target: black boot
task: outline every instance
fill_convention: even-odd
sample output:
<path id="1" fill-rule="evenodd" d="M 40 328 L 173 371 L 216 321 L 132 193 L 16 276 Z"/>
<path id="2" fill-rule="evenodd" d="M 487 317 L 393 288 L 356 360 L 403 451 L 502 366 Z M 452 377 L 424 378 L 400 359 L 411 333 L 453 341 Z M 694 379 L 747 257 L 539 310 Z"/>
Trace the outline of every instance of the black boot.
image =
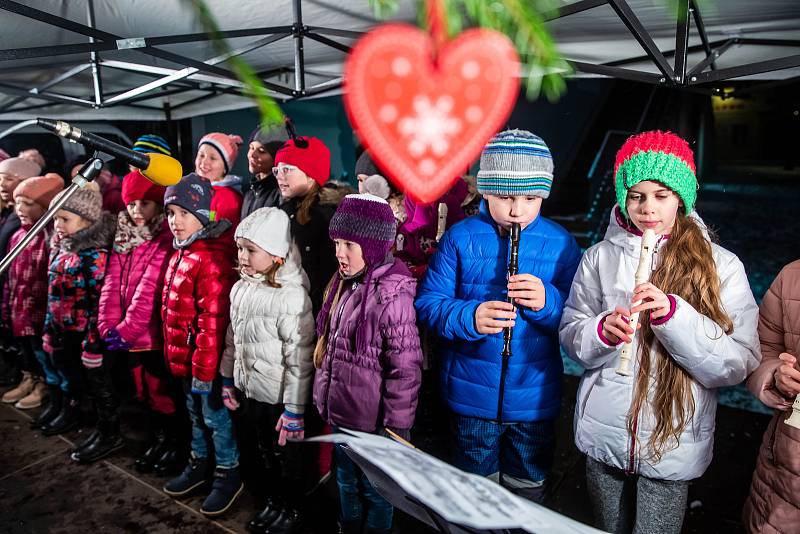
<path id="1" fill-rule="evenodd" d="M 63 392 L 59 386 L 48 385 L 49 397 L 49 402 L 43 410 L 39 414 L 37 418 L 30 423 L 30 427 L 34 429 L 40 429 L 47 423 L 51 421 L 60 413 L 62 406 Z"/>
<path id="2" fill-rule="evenodd" d="M 200 510 L 205 516 L 219 516 L 228 510 L 235 500 L 241 493 L 244 487 L 239 473 L 238 467 L 228 468 L 217 467 L 214 472 L 214 478 L 211 492 L 204 501 Z"/>
<path id="3" fill-rule="evenodd" d="M 247 525 L 248 530 L 254 533 L 260 533 L 265 532 L 268 527 L 277 519 L 283 509 L 282 504 L 277 498 L 270 496 L 267 500 L 265 508 L 254 517 Z"/>
<path id="4" fill-rule="evenodd" d="M 187 495 L 208 481 L 209 477 L 209 464 L 207 458 L 197 458 L 192 456 L 189 463 L 181 474 L 177 477 L 167 482 L 163 488 L 164 492 L 173 497 L 179 497 Z"/>
<path id="5" fill-rule="evenodd" d="M 162 419 L 162 415 L 155 412 L 151 412 L 151 430 L 155 438 L 146 450 L 135 462 L 134 466 L 137 471 L 141 473 L 146 473 L 152 471 L 156 463 L 167 450 L 166 443 L 166 437 L 163 428 Z"/>
<path id="6" fill-rule="evenodd" d="M 101 433 L 99 428 L 95 428 L 89 435 L 88 437 L 76 445 L 70 452 L 71 456 L 75 453 L 82 450 L 87 448 L 93 444 L 96 440 L 100 438 Z"/>
<path id="7" fill-rule="evenodd" d="M 62 401 L 62 406 L 58 415 L 49 422 L 43 425 L 41 429 L 43 435 L 47 436 L 51 436 L 64 433 L 77 428 L 79 424 L 79 416 L 80 412 L 79 401 L 75 399 L 64 397 Z"/>
<path id="8" fill-rule="evenodd" d="M 163 423 L 164 437 L 164 442 L 161 448 L 161 453 L 157 460 L 153 463 L 153 468 L 158 476 L 170 476 L 180 471 L 181 467 L 185 464 L 185 452 L 182 451 L 181 434 L 183 427 L 176 414 L 169 415 L 161 415 Z"/>
<path id="9" fill-rule="evenodd" d="M 264 532 L 267 534 L 296 534 L 302 531 L 303 526 L 302 519 L 298 511 L 291 507 L 285 507 L 280 514 Z"/>
<path id="10" fill-rule="evenodd" d="M 71 459 L 82 464 L 88 464 L 103 458 L 124 446 L 124 442 L 121 436 L 119 418 L 114 419 L 98 421 L 98 437 L 87 446 L 79 449 L 71 454 Z"/>

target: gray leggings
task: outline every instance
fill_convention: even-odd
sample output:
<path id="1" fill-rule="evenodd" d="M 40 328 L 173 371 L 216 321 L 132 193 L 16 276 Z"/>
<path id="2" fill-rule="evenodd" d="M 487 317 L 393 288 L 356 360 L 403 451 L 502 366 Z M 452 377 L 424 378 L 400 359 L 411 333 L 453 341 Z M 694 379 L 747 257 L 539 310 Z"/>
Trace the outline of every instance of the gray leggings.
<path id="1" fill-rule="evenodd" d="M 598 528 L 617 534 L 679 534 L 683 523 L 688 494 L 688 482 L 652 479 L 639 475 L 627 475 L 620 469 L 606 465 L 587 456 L 586 474 L 588 491 L 591 499 Z"/>

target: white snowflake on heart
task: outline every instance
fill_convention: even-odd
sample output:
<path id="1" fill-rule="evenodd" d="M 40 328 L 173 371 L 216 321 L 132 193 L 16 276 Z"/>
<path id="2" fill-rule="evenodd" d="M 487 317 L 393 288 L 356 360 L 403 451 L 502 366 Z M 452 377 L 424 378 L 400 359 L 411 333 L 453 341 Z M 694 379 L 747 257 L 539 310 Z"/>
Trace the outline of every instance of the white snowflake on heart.
<path id="1" fill-rule="evenodd" d="M 414 115 L 401 117 L 396 123 L 398 131 L 404 138 L 407 144 L 406 148 L 411 156 L 415 158 L 422 158 L 428 153 L 440 158 L 447 154 L 450 148 L 451 139 L 458 135 L 462 129 L 462 120 L 451 115 L 454 105 L 453 97 L 447 95 L 439 96 L 433 103 L 428 96 L 421 95 L 414 98 L 412 107 Z M 421 173 L 427 175 L 434 174 L 436 166 L 432 160 L 426 158 L 419 161 L 418 166 Z"/>

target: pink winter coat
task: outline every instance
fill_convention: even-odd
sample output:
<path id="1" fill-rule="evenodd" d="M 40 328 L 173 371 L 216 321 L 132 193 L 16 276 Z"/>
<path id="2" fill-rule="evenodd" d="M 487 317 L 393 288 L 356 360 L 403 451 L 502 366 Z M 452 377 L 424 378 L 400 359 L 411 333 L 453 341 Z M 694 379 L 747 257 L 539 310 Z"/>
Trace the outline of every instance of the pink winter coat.
<path id="1" fill-rule="evenodd" d="M 800 356 L 800 260 L 785 266 L 766 294 L 761 305 L 758 330 L 763 358 L 761 363 L 747 381 L 748 389 L 765 404 L 776 410 L 765 434 L 758 456 L 749 497 L 744 506 L 744 524 L 747 531 L 755 533 L 800 533 L 800 430 L 784 423 L 791 413 L 794 399 L 785 397 L 775 385 L 774 374 L 781 363 L 778 357 L 781 352 L 788 352 L 796 357 Z"/>
<path id="2" fill-rule="evenodd" d="M 126 253 L 119 253 L 117 244 L 108 261 L 107 272 L 100 299 L 100 310 L 98 328 L 101 337 L 105 338 L 111 329 L 116 329 L 123 340 L 131 344 L 131 351 L 157 350 L 163 347 L 162 327 L 160 319 L 161 293 L 164 283 L 164 277 L 172 251 L 172 235 L 164 224 L 156 235 Z M 125 216 L 123 211 L 119 217 Z"/>
<path id="3" fill-rule="evenodd" d="M 38 234 L 12 263 L 8 271 L 8 278 L 4 287 L 3 310 L 3 321 L 7 324 L 11 324 L 13 336 L 42 336 L 47 307 L 49 250 L 52 228 L 48 227 L 45 231 Z M 9 250 L 13 249 L 25 236 L 32 226 L 28 225 L 20 228 L 14 233 L 9 242 Z"/>

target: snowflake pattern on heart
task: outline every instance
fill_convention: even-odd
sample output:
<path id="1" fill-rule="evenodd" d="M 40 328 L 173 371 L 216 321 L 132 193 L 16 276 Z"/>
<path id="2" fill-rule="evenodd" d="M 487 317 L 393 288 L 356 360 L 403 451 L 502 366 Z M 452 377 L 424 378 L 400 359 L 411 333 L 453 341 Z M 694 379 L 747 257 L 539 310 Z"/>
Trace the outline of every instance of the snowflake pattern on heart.
<path id="1" fill-rule="evenodd" d="M 480 154 L 484 145 L 505 123 L 517 98 L 519 89 L 519 61 L 512 43 L 503 35 L 493 31 L 477 29 L 468 30 L 443 46 L 434 61 L 432 40 L 428 34 L 412 26 L 401 24 L 388 24 L 375 29 L 358 42 L 348 59 L 345 70 L 345 105 L 352 125 L 378 165 L 396 185 L 415 201 L 425 203 L 437 200 Z"/>

